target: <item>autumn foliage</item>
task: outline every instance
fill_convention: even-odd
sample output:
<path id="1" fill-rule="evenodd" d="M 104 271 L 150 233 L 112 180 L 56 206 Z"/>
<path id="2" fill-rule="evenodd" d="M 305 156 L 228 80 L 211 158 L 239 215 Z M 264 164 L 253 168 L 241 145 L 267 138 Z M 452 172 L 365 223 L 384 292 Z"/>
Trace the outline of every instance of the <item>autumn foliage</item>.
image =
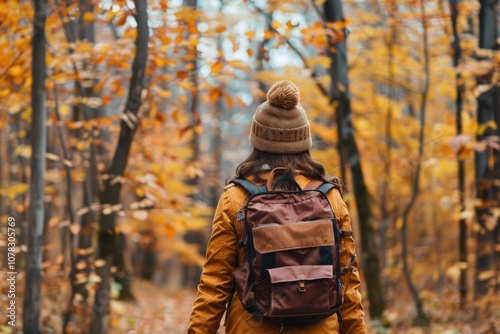
<path id="1" fill-rule="evenodd" d="M 132 1 L 51 0 L 47 2 L 46 37 L 46 122 L 47 137 L 42 248 L 41 327 L 43 332 L 89 333 L 104 267 L 112 280 L 104 286 L 111 301 L 110 327 L 117 333 L 127 330 L 154 331 L 130 314 L 155 302 L 155 291 L 145 280 L 152 280 L 169 303 L 188 312 L 210 230 L 211 216 L 222 187 L 249 150 L 247 126 L 257 105 L 265 99 L 265 92 L 276 80 L 289 79 L 301 89 L 301 104 L 308 113 L 314 138 L 313 156 L 346 182 L 346 199 L 355 225 L 355 233 L 361 235 L 355 187 L 359 178 L 349 167 L 358 162 L 367 188 L 372 244 L 380 266 L 381 292 L 387 305 L 378 317 L 367 315 L 372 332 L 409 332 L 416 316 L 423 314 L 436 331 L 454 329 L 461 333 L 482 333 L 499 327 L 500 231 L 500 138 L 500 62 L 498 24 L 488 27 L 494 5 L 476 0 L 449 1 L 346 1 L 318 0 L 142 1 L 147 7 L 147 30 L 149 34 L 142 87 L 136 92 L 131 84 L 138 48 L 138 9 Z M 30 104 L 34 8 L 31 1 L 10 1 L 0 3 L 0 186 L 1 250 L 6 255 L 7 218 L 16 217 L 17 305 L 22 305 L 28 222 L 32 108 Z M 132 129 L 129 152 L 114 159 L 123 129 Z M 329 21 L 324 8 L 333 2 L 342 6 L 344 19 Z M 351 133 L 359 158 L 344 154 L 343 130 Z M 104 188 L 119 184 L 119 202 L 106 203 Z M 166 321 L 163 330 L 184 328 L 185 314 Z M 21 329 L 22 310 L 18 309 L 17 328 L 8 327 L 5 317 L 0 318 L 1 329 L 10 333 Z M 113 246 L 107 260 L 103 259 L 102 235 L 109 235 Z M 362 290 L 368 311 L 370 277 L 364 277 Z M 7 306 L 6 282 L 1 282 L 0 302 Z M 114 163 L 122 164 L 122 176 L 108 173 Z M 129 112 L 132 93 L 136 94 L 137 112 Z M 348 100 L 350 110 L 346 119 L 339 112 Z M 347 66 L 337 66 L 334 60 L 347 55 Z M 467 246 L 465 257 L 459 251 L 459 240 Z M 103 218 L 112 217 L 112 225 L 103 224 Z M 362 272 L 367 254 L 363 253 L 360 266 Z M 122 299 L 136 299 L 136 307 Z M 341 85 L 343 74 L 349 85 Z"/>

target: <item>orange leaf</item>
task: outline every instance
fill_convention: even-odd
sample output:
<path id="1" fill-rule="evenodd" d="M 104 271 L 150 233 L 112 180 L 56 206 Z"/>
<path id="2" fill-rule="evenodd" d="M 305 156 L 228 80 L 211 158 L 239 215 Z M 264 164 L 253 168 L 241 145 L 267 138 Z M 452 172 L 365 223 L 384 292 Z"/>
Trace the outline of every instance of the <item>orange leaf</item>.
<path id="1" fill-rule="evenodd" d="M 110 89 L 111 93 L 115 94 L 119 89 L 121 85 L 121 81 L 118 79 L 114 80 L 111 84 Z"/>
<path id="2" fill-rule="evenodd" d="M 215 63 L 211 66 L 211 69 L 213 74 L 217 74 L 221 71 L 222 67 L 222 65 L 223 65 L 221 61 L 219 61 Z"/>
<path id="3" fill-rule="evenodd" d="M 162 0 L 159 2 L 161 9 L 168 9 L 168 1 L 166 0 Z"/>
<path id="4" fill-rule="evenodd" d="M 215 32 L 217 33 L 221 33 L 225 31 L 226 30 L 226 26 L 224 26 L 220 25 L 216 27 Z"/>
<path id="5" fill-rule="evenodd" d="M 104 106 L 106 106 L 114 99 L 110 96 L 102 96 L 102 105 Z"/>
<path id="6" fill-rule="evenodd" d="M 110 72 L 106 73 L 102 79 L 93 87 L 93 91 L 97 93 L 101 91 L 109 78 L 110 74 L 108 73 Z"/>
<path id="7" fill-rule="evenodd" d="M 187 71 L 182 71 L 180 70 L 176 72 L 176 77 L 181 80 L 185 79 L 188 75 Z"/>
<path id="8" fill-rule="evenodd" d="M 298 24 L 293 24 L 290 19 L 287 23 L 287 27 L 290 29 L 292 29 L 298 26 L 300 24 L 296 23 Z"/>
<path id="9" fill-rule="evenodd" d="M 225 97 L 226 103 L 228 107 L 229 108 L 233 108 L 234 104 L 232 99 L 231 96 L 227 95 Z"/>
<path id="10" fill-rule="evenodd" d="M 161 42 L 162 40 L 163 45 L 167 45 L 171 43 L 172 42 L 172 38 L 169 37 L 165 35 L 161 37 L 160 36 Z"/>
<path id="11" fill-rule="evenodd" d="M 274 33 L 269 30 L 264 30 L 264 38 L 266 39 L 270 39 L 274 37 Z"/>
<path id="12" fill-rule="evenodd" d="M 211 102 L 216 102 L 219 98 L 219 97 L 223 95 L 222 91 L 218 88 L 215 88 L 210 91 L 209 96 Z"/>
<path id="13" fill-rule="evenodd" d="M 127 11 L 120 15 L 118 19 L 117 19 L 115 23 L 117 26 L 121 26 L 125 24 L 127 19 L 130 14 L 130 11 Z"/>
<path id="14" fill-rule="evenodd" d="M 241 106 L 244 107 L 246 106 L 245 102 L 239 97 L 235 97 L 236 102 Z"/>
<path id="15" fill-rule="evenodd" d="M 125 94 L 125 89 L 121 87 L 120 87 L 117 93 L 117 94 L 121 99 Z"/>

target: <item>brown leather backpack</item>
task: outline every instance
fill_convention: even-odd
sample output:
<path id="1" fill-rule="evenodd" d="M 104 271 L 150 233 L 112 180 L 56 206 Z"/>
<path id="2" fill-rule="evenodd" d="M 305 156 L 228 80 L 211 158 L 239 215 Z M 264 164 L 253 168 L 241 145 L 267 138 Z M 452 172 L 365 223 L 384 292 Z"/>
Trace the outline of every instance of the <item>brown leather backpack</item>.
<path id="1" fill-rule="evenodd" d="M 249 201 L 238 213 L 238 219 L 242 227 L 242 237 L 237 246 L 245 249 L 243 259 L 240 259 L 240 266 L 233 272 L 236 292 L 246 310 L 259 317 L 284 324 L 303 325 L 318 321 L 338 312 L 344 297 L 344 288 L 340 278 L 339 243 L 339 232 L 335 216 L 325 193 L 336 187 L 332 184 L 319 181 L 312 181 L 302 190 L 292 177 L 285 175 L 272 184 L 276 170 L 272 170 L 267 185 L 257 186 L 244 178 L 231 181 L 244 188 L 250 195 Z M 282 183 L 291 184 L 294 190 L 279 190 Z"/>

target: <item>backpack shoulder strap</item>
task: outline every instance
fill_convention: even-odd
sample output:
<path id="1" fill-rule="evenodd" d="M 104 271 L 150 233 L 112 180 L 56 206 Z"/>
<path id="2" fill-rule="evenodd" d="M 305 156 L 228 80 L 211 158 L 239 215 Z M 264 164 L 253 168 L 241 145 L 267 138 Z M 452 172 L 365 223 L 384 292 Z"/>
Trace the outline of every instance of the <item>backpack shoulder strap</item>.
<path id="1" fill-rule="evenodd" d="M 333 183 L 323 182 L 319 180 L 311 180 L 304 188 L 304 190 L 316 190 L 324 194 L 325 195 L 332 189 L 336 187 Z"/>
<path id="2" fill-rule="evenodd" d="M 325 195 L 331 190 L 336 187 L 334 184 L 325 182 L 316 189 L 318 191 L 319 191 Z"/>
<path id="3" fill-rule="evenodd" d="M 252 196 L 262 192 L 266 192 L 268 190 L 267 189 L 266 185 L 258 186 L 253 183 L 252 182 L 245 179 L 236 179 L 232 181 L 231 182 L 244 188 L 247 192 L 251 194 Z"/>

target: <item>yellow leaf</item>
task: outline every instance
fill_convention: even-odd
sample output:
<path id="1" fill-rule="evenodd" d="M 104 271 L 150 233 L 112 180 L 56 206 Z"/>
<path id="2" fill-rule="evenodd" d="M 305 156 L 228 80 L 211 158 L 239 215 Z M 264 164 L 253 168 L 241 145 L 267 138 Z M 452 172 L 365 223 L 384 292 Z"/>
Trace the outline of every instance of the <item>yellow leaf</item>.
<path id="1" fill-rule="evenodd" d="M 9 71 L 9 75 L 14 76 L 19 76 L 23 74 L 23 70 L 22 66 L 18 65 L 14 65 L 16 66 L 12 66 Z"/>
<path id="2" fill-rule="evenodd" d="M 495 121 L 493 120 L 489 120 L 489 121 L 479 125 L 477 129 L 477 134 L 480 135 L 484 134 L 485 131 L 489 128 L 493 129 L 491 130 L 495 130 L 497 129 L 497 125 Z"/>
<path id="3" fill-rule="evenodd" d="M 107 20 L 111 21 L 112 19 L 118 15 L 118 12 L 108 11 L 107 10 L 105 15 Z"/>
<path id="4" fill-rule="evenodd" d="M 194 47 L 197 46 L 198 42 L 198 38 L 195 36 L 192 35 L 190 36 L 188 41 L 190 45 Z"/>
<path id="5" fill-rule="evenodd" d="M 10 90 L 6 88 L 7 89 L 0 89 L 0 98 L 3 98 L 9 95 L 10 91 Z"/>
<path id="6" fill-rule="evenodd" d="M 402 230 L 401 229 L 403 226 L 403 221 L 402 217 L 399 217 L 396 222 L 396 227 L 398 230 Z"/>
<path id="7" fill-rule="evenodd" d="M 12 200 L 18 196 L 23 194 L 27 192 L 29 188 L 28 184 L 20 183 L 12 185 L 7 188 L 0 189 L 0 195 L 5 196 Z"/>
<path id="8" fill-rule="evenodd" d="M 64 104 L 60 106 L 59 111 L 61 115 L 62 117 L 63 115 L 63 117 L 68 115 L 70 111 L 69 107 L 67 106 L 69 105 Z"/>
<path id="9" fill-rule="evenodd" d="M 14 103 L 9 106 L 8 111 L 9 114 L 14 115 L 18 113 L 21 109 L 21 105 L 18 103 Z"/>
<path id="10" fill-rule="evenodd" d="M 53 153 L 49 152 L 47 152 L 46 155 L 46 159 L 54 161 L 58 161 L 60 160 L 59 156 Z"/>
<path id="11" fill-rule="evenodd" d="M 281 28 L 283 25 L 279 22 L 275 20 L 273 20 L 271 26 L 273 27 L 271 28 L 277 29 Z"/>
<path id="12" fill-rule="evenodd" d="M 94 14 L 91 12 L 88 11 L 83 14 L 83 20 L 86 22 L 90 22 L 94 21 Z"/>
<path id="13" fill-rule="evenodd" d="M 214 74 L 218 74 L 222 68 L 222 64 L 223 65 L 221 61 L 219 61 L 215 63 L 211 66 L 212 73 Z"/>
<path id="14" fill-rule="evenodd" d="M 482 281 L 483 280 L 488 280 L 494 278 L 496 273 L 494 270 L 487 270 L 489 271 L 484 271 L 479 273 L 478 278 L 478 280 Z"/>
<path id="15" fill-rule="evenodd" d="M 106 264 L 106 261 L 102 259 L 99 259 L 94 262 L 94 266 L 97 268 L 102 267 Z"/>
<path id="16" fill-rule="evenodd" d="M 200 134 L 204 133 L 203 132 L 203 127 L 200 125 L 198 125 L 194 127 L 194 129 L 195 133 Z"/>
<path id="17" fill-rule="evenodd" d="M 269 30 L 264 30 L 264 38 L 266 39 L 270 39 L 274 37 L 274 33 Z"/>
<path id="18" fill-rule="evenodd" d="M 30 158 L 32 153 L 32 149 L 31 146 L 27 145 L 19 145 L 14 151 L 14 155 L 21 156 L 28 159 Z"/>
<path id="19" fill-rule="evenodd" d="M 167 99 L 172 97 L 172 92 L 168 90 L 160 89 L 158 89 L 157 92 L 158 95 L 163 98 Z"/>
<path id="20" fill-rule="evenodd" d="M 255 36 L 255 32 L 253 31 L 248 31 L 245 33 L 245 37 L 246 36 L 249 38 L 253 38 Z"/>

